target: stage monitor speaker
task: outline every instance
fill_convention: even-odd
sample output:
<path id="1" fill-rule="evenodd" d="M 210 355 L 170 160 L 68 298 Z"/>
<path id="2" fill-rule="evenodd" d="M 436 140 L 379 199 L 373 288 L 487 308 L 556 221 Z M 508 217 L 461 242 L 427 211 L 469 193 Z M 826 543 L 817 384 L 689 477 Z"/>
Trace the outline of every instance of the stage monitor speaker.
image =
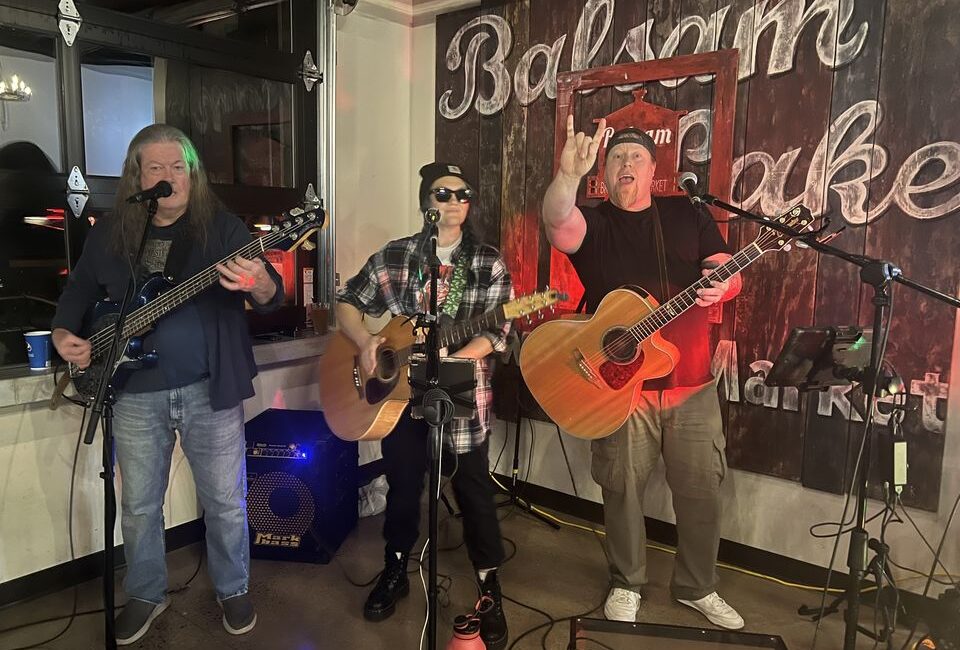
<path id="1" fill-rule="evenodd" d="M 247 509 L 250 532 L 251 556 L 257 558 L 322 563 L 328 563 L 346 536 L 356 525 L 358 517 L 358 444 L 339 440 L 328 427 L 321 411 L 269 409 L 246 423 Z"/>
<path id="2" fill-rule="evenodd" d="M 572 619 L 568 649 L 573 650 L 602 647 L 614 650 L 633 650 L 669 648 L 673 650 L 751 650 L 757 648 L 766 648 L 772 650 L 788 650 L 781 637 L 767 634 L 748 633 L 711 628 L 701 628 L 643 623 L 631 623 L 578 617 Z"/>

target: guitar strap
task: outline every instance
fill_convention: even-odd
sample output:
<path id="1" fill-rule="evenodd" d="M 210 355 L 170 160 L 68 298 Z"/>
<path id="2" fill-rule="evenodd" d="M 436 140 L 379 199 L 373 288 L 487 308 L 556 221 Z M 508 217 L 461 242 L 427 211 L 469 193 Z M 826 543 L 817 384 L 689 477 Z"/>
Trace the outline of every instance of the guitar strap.
<path id="1" fill-rule="evenodd" d="M 177 220 L 177 225 L 164 267 L 164 276 L 172 279 L 175 284 L 185 279 L 187 263 L 195 243 L 190 239 L 191 231 L 190 224 L 184 220 L 189 219 L 191 215 L 187 213 Z"/>
<path id="2" fill-rule="evenodd" d="M 650 208 L 652 212 L 654 226 L 655 242 L 659 267 L 659 276 L 661 288 L 660 300 L 665 303 L 670 297 L 668 290 L 669 284 L 669 278 L 666 263 L 666 256 L 661 221 L 656 199 L 652 197 Z M 575 310 L 576 313 L 585 312 L 585 308 L 587 301 L 586 290 L 583 295 Z M 607 267 L 602 267 L 604 274 Z"/>
<path id="3" fill-rule="evenodd" d="M 449 290 L 440 313 L 455 319 L 460 306 L 466 285 L 468 259 L 469 255 L 461 254 L 454 269 L 450 284 Z"/>
<path id="4" fill-rule="evenodd" d="M 662 303 L 667 301 L 671 297 L 668 290 L 669 286 L 669 278 L 666 263 L 666 255 L 662 230 L 661 221 L 656 199 L 652 197 L 651 206 L 653 217 L 656 243 L 661 287 L 661 294 L 660 299 Z"/>

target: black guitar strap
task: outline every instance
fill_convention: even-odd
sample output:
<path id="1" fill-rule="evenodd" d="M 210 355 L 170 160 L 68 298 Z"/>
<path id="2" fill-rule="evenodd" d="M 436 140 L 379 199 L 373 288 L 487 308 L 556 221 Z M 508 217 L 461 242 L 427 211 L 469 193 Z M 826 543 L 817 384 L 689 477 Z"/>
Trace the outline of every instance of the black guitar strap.
<path id="1" fill-rule="evenodd" d="M 175 285 L 186 279 L 186 269 L 190 254 L 196 243 L 191 237 L 192 229 L 189 222 L 184 220 L 189 219 L 189 213 L 185 213 L 177 222 L 177 226 L 164 267 L 164 277 L 171 278 Z"/>
<path id="2" fill-rule="evenodd" d="M 670 299 L 669 288 L 669 278 L 666 263 L 666 256 L 660 216 L 657 204 L 656 199 L 652 198 L 651 205 L 654 219 L 654 226 L 659 266 L 659 271 L 661 287 L 661 292 L 660 301 L 665 302 Z"/>

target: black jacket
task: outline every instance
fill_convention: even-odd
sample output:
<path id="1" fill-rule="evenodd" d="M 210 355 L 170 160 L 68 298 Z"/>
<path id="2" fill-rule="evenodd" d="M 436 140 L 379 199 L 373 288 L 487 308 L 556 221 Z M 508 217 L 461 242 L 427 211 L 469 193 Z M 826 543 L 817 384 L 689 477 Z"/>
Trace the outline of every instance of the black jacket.
<path id="1" fill-rule="evenodd" d="M 207 344 L 211 406 L 215 410 L 230 408 L 254 394 L 252 379 L 257 374 L 244 307 L 245 292 L 231 292 L 216 284 L 193 298 L 199 312 Z M 52 324 L 52 328 L 63 328 L 80 336 L 87 336 L 91 333 L 82 331 L 85 316 L 96 302 L 106 297 L 119 302 L 127 285 L 130 273 L 127 263 L 110 248 L 110 225 L 101 221 L 92 228 L 87 237 L 82 254 L 71 274 L 60 300 Z M 182 254 L 183 268 L 175 280 L 181 282 L 244 246 L 252 239 L 243 222 L 234 215 L 221 210 L 214 216 L 208 229 L 206 247 L 191 246 Z M 279 288 L 270 303 L 262 305 L 249 301 L 254 309 L 263 312 L 275 310 L 284 300 L 282 279 L 268 262 L 265 267 Z"/>

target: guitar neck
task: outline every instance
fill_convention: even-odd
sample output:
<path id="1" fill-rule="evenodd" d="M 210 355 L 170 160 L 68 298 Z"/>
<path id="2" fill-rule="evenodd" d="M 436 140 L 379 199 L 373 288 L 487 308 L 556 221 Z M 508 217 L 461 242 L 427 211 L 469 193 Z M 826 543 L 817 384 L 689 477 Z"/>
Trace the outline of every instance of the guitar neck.
<path id="1" fill-rule="evenodd" d="M 499 306 L 467 321 L 459 322 L 441 328 L 439 335 L 439 344 L 441 349 L 479 335 L 485 330 L 502 325 L 506 320 L 503 307 Z"/>
<path id="2" fill-rule="evenodd" d="M 438 335 L 439 347 L 441 349 L 468 339 L 478 335 L 485 330 L 499 326 L 507 321 L 502 305 L 469 320 L 440 327 Z M 395 351 L 398 358 L 398 363 L 404 365 L 408 363 L 412 351 L 410 347 Z"/>
<path id="3" fill-rule="evenodd" d="M 229 260 L 239 256 L 249 260 L 253 259 L 283 240 L 286 234 L 282 231 L 276 231 L 256 239 L 210 266 L 143 306 L 130 313 L 126 318 L 121 338 L 126 339 L 149 328 L 160 318 L 218 282 L 220 274 L 215 265 L 225 263 Z M 113 335 L 113 327 L 107 327 L 96 333 L 90 339 L 95 342 L 92 355 L 97 356 L 105 352 Z"/>
<path id="4" fill-rule="evenodd" d="M 718 267 L 708 276 L 703 277 L 675 296 L 664 303 L 637 323 L 631 329 L 639 340 L 643 340 L 664 327 L 673 320 L 696 304 L 697 290 L 710 288 L 710 280 L 726 281 L 744 269 L 762 256 L 765 251 L 754 242 L 734 255 L 731 259 Z"/>

